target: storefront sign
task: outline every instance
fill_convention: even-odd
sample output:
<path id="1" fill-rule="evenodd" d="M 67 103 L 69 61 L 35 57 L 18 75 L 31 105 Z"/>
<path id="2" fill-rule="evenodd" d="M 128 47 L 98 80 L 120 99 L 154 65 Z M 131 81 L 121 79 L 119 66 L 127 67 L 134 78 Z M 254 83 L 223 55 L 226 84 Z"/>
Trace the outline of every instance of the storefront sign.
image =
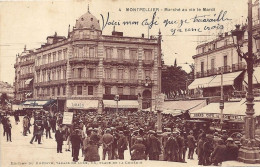
<path id="1" fill-rule="evenodd" d="M 97 109 L 98 107 L 98 100 L 67 100 L 67 107 L 70 109 L 93 109 L 93 108 Z"/>
<path id="2" fill-rule="evenodd" d="M 156 101 L 155 107 L 156 105 L 156 109 L 157 111 L 161 111 L 164 109 L 162 108 L 164 101 L 165 95 L 163 94 L 159 94 L 156 96 L 156 100 L 155 103 Z"/>
<path id="3" fill-rule="evenodd" d="M 63 124 L 72 124 L 73 116 L 73 112 L 64 112 L 63 119 Z"/>
<path id="4" fill-rule="evenodd" d="M 192 113 L 190 114 L 191 118 L 201 118 L 216 119 L 220 119 L 220 114 L 218 113 Z M 237 115 L 223 114 L 223 118 L 225 119 L 232 120 L 243 120 L 243 116 Z"/>

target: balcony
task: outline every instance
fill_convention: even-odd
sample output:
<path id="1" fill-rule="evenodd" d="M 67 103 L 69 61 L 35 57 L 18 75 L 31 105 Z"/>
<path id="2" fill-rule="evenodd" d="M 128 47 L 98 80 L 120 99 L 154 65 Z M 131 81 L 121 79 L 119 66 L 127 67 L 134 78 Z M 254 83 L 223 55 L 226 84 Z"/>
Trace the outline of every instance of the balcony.
<path id="1" fill-rule="evenodd" d="M 111 58 L 107 58 L 103 60 L 103 64 L 118 65 L 134 66 L 138 66 L 138 60 L 136 59 L 121 59 Z"/>
<path id="2" fill-rule="evenodd" d="M 24 88 L 19 88 L 18 91 L 21 92 L 33 91 L 33 87 L 22 87 Z"/>
<path id="3" fill-rule="evenodd" d="M 35 62 L 35 60 L 33 58 L 32 60 L 28 60 L 20 63 L 20 66 L 24 66 L 32 64 L 36 63 Z"/>
<path id="4" fill-rule="evenodd" d="M 41 65 L 39 66 L 35 66 L 35 70 L 37 71 L 41 69 L 48 69 L 60 66 L 66 65 L 67 64 L 67 60 L 60 60 L 58 61 L 46 64 Z"/>
<path id="5" fill-rule="evenodd" d="M 69 60 L 70 64 L 82 63 L 93 64 L 98 64 L 99 62 L 99 58 L 95 57 L 70 57 Z"/>
<path id="6" fill-rule="evenodd" d="M 103 79 L 103 84 L 108 85 L 113 85 L 111 86 L 116 85 L 124 85 L 133 86 L 137 86 L 138 84 L 138 80 L 134 79 L 113 79 L 109 78 L 111 79 Z"/>
<path id="7" fill-rule="evenodd" d="M 59 80 L 53 80 L 44 82 L 34 83 L 34 86 L 37 87 L 42 87 L 55 86 L 62 85 L 66 84 L 66 79 L 61 79 Z"/>
<path id="8" fill-rule="evenodd" d="M 221 66 L 223 67 L 219 67 L 218 72 L 220 74 L 222 70 L 224 72 L 222 73 L 227 73 L 232 72 L 231 69 L 231 67 L 229 66 Z"/>
<path id="9" fill-rule="evenodd" d="M 207 76 L 216 75 L 218 71 L 217 68 L 212 68 L 214 69 L 207 70 Z"/>
<path id="10" fill-rule="evenodd" d="M 69 78 L 68 80 L 69 84 L 97 84 L 101 81 L 97 78 L 87 78 L 83 77 L 85 78 Z"/>
<path id="11" fill-rule="evenodd" d="M 28 74 L 24 74 L 20 75 L 20 79 L 24 79 L 33 78 L 34 77 L 34 73 L 26 73 Z"/>
<path id="12" fill-rule="evenodd" d="M 146 81 L 148 80 L 141 80 L 141 85 L 142 85 L 146 87 L 150 87 L 154 84 L 154 80 Z M 145 85 L 148 84 L 147 86 Z"/>
<path id="13" fill-rule="evenodd" d="M 232 64 L 232 72 L 239 71 L 246 69 L 247 66 L 246 65 L 244 62 L 240 62 L 242 63 Z"/>
<path id="14" fill-rule="evenodd" d="M 122 100 L 138 100 L 138 96 L 136 95 L 119 95 L 121 101 Z M 114 100 L 115 95 L 113 94 L 103 94 L 103 99 L 106 100 Z"/>
<path id="15" fill-rule="evenodd" d="M 154 64 L 154 60 L 144 60 L 142 61 L 143 65 L 144 66 L 153 66 Z"/>

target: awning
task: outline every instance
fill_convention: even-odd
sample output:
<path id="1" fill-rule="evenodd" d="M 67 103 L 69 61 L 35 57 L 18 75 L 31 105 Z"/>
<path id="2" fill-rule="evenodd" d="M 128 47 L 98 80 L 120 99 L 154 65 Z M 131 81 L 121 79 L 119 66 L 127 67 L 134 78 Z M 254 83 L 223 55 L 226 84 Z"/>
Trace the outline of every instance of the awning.
<path id="1" fill-rule="evenodd" d="M 165 101 L 162 106 L 164 112 L 164 110 L 176 110 L 187 111 L 187 110 L 191 111 L 195 111 L 205 106 L 206 106 L 206 100 L 188 100 L 184 101 L 185 100 L 181 101 Z"/>
<path id="2" fill-rule="evenodd" d="M 139 104 L 137 100 L 120 100 L 122 101 L 118 101 L 118 108 L 139 108 Z M 117 102 L 113 100 L 103 100 L 104 107 L 107 108 L 117 108 Z"/>
<path id="3" fill-rule="evenodd" d="M 23 104 L 22 102 L 23 108 L 29 108 L 42 109 L 44 105 L 48 105 L 49 102 L 54 100 L 28 100 L 30 101 L 25 101 Z"/>
<path id="4" fill-rule="evenodd" d="M 237 72 L 230 73 L 224 74 L 223 75 L 223 86 L 234 85 L 234 81 L 242 72 L 243 71 L 239 71 Z M 221 75 L 217 75 L 208 85 L 208 87 L 220 87 L 221 85 Z"/>
<path id="5" fill-rule="evenodd" d="M 224 119 L 238 119 L 243 120 L 243 118 L 246 114 L 245 115 L 246 109 L 246 101 L 247 100 L 243 99 L 239 102 L 225 102 L 224 104 L 223 115 Z M 220 107 L 219 109 L 220 104 L 218 103 L 212 103 L 196 111 L 190 113 L 191 118 L 205 118 L 216 119 L 220 119 Z M 254 103 L 255 115 L 258 116 L 260 115 L 260 101 L 255 101 Z"/>
<path id="6" fill-rule="evenodd" d="M 32 92 L 27 93 L 25 94 L 27 98 L 28 97 L 32 95 Z"/>
<path id="7" fill-rule="evenodd" d="M 98 107 L 98 100 L 67 100 L 67 108 L 70 109 L 97 109 Z"/>
<path id="8" fill-rule="evenodd" d="M 30 83 L 33 79 L 32 77 L 31 79 L 27 79 L 25 82 L 25 84 L 29 85 Z"/>
<path id="9" fill-rule="evenodd" d="M 23 105 L 19 105 L 13 104 L 12 107 L 12 111 L 21 110 L 23 110 Z"/>
<path id="10" fill-rule="evenodd" d="M 203 87 L 208 87 L 208 84 L 213 80 L 215 76 L 209 76 L 211 77 L 198 78 L 193 81 L 188 87 L 188 89 L 195 89 L 199 87 L 205 88 Z"/>

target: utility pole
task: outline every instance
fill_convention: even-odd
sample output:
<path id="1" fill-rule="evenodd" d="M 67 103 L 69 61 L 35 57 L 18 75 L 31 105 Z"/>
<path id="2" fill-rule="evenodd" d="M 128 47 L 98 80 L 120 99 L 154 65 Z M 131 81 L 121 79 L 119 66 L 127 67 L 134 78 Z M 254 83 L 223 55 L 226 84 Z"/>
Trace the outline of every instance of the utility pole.
<path id="1" fill-rule="evenodd" d="M 223 68 L 221 68 L 221 92 L 220 107 L 220 122 L 221 128 L 222 130 L 223 120 L 223 114 L 224 104 L 224 100 L 223 85 Z"/>

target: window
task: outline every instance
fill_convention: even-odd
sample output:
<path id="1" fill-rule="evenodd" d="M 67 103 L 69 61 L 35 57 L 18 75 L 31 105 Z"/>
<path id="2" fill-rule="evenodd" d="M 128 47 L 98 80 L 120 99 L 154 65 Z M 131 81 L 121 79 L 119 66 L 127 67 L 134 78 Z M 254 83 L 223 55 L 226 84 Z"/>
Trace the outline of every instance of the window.
<path id="1" fill-rule="evenodd" d="M 130 87 L 130 95 L 135 95 L 135 87 Z"/>
<path id="2" fill-rule="evenodd" d="M 66 79 L 66 70 L 63 70 L 63 79 Z"/>
<path id="3" fill-rule="evenodd" d="M 49 54 L 48 57 L 48 63 L 51 63 L 51 54 Z"/>
<path id="4" fill-rule="evenodd" d="M 148 50 L 145 50 L 144 53 L 144 57 L 145 55 L 144 59 L 147 60 L 152 60 L 152 51 Z"/>
<path id="5" fill-rule="evenodd" d="M 203 77 L 204 75 L 204 62 L 201 62 L 201 71 Z"/>
<path id="6" fill-rule="evenodd" d="M 105 69 L 105 75 L 106 79 L 110 79 L 111 77 L 111 69 L 107 68 L 109 69 Z"/>
<path id="7" fill-rule="evenodd" d="M 71 94 L 74 95 L 74 86 L 71 86 Z"/>
<path id="8" fill-rule="evenodd" d="M 67 49 L 65 49 L 63 50 L 64 58 L 65 59 L 67 59 Z"/>
<path id="9" fill-rule="evenodd" d="M 93 95 L 93 86 L 88 86 L 88 95 Z"/>
<path id="10" fill-rule="evenodd" d="M 53 55 L 53 62 L 57 61 L 56 60 L 56 52 L 54 52 Z"/>
<path id="11" fill-rule="evenodd" d="M 151 70 L 145 70 L 145 79 L 147 77 L 151 78 L 150 71 Z"/>
<path id="12" fill-rule="evenodd" d="M 107 48 L 106 51 L 106 59 L 111 59 L 112 57 L 112 49 L 111 48 Z"/>
<path id="13" fill-rule="evenodd" d="M 82 68 L 78 68 L 78 78 L 82 78 L 83 76 L 83 72 L 82 74 L 83 69 Z"/>
<path id="14" fill-rule="evenodd" d="M 45 94 L 45 88 L 42 88 L 42 93 L 44 97 Z"/>
<path id="15" fill-rule="evenodd" d="M 47 55 L 44 55 L 43 58 L 43 64 L 46 64 L 47 62 Z"/>
<path id="16" fill-rule="evenodd" d="M 105 87 L 105 93 L 106 95 L 110 95 L 111 93 L 111 87 Z"/>
<path id="17" fill-rule="evenodd" d="M 135 79 L 136 71 L 137 70 L 130 70 L 130 79 Z"/>
<path id="18" fill-rule="evenodd" d="M 52 88 L 52 96 L 55 96 L 55 88 Z"/>
<path id="19" fill-rule="evenodd" d="M 215 66 L 215 59 L 211 59 L 211 70 L 214 70 Z"/>
<path id="20" fill-rule="evenodd" d="M 95 78 L 94 71 L 95 73 L 94 69 L 89 69 L 89 78 Z"/>
<path id="21" fill-rule="evenodd" d="M 118 79 L 123 79 L 123 69 L 118 69 Z"/>
<path id="22" fill-rule="evenodd" d="M 60 87 L 57 87 L 57 94 L 59 97 L 60 93 Z"/>
<path id="23" fill-rule="evenodd" d="M 72 69 L 72 78 L 76 78 L 76 69 L 74 69 L 76 68 Z"/>
<path id="24" fill-rule="evenodd" d="M 224 61 L 223 63 L 226 68 L 227 64 L 227 56 L 224 56 L 223 62 Z"/>
<path id="25" fill-rule="evenodd" d="M 50 88 L 47 88 L 47 96 L 50 96 Z"/>
<path id="26" fill-rule="evenodd" d="M 94 48 L 89 48 L 89 57 L 93 58 L 94 56 L 95 58 L 94 53 Z"/>
<path id="27" fill-rule="evenodd" d="M 122 49 L 118 49 L 118 58 L 119 60 L 123 60 L 124 58 L 124 50 Z"/>
<path id="28" fill-rule="evenodd" d="M 64 85 L 63 90 L 63 95 L 66 95 L 66 87 Z"/>
<path id="29" fill-rule="evenodd" d="M 123 95 L 123 87 L 118 87 L 118 95 Z"/>
<path id="30" fill-rule="evenodd" d="M 62 60 L 62 51 L 59 51 L 58 54 L 58 61 L 61 60 Z"/>
<path id="31" fill-rule="evenodd" d="M 83 57 L 83 47 L 79 47 L 78 50 L 78 54 L 79 52 L 78 57 Z"/>
<path id="32" fill-rule="evenodd" d="M 137 58 L 137 51 L 135 50 L 130 50 L 130 59 L 132 60 L 136 60 Z"/>
<path id="33" fill-rule="evenodd" d="M 57 72 L 57 80 L 60 80 L 61 78 L 61 72 L 60 68 Z"/>
<path id="34" fill-rule="evenodd" d="M 77 86 L 77 95 L 82 95 L 82 86 Z"/>

